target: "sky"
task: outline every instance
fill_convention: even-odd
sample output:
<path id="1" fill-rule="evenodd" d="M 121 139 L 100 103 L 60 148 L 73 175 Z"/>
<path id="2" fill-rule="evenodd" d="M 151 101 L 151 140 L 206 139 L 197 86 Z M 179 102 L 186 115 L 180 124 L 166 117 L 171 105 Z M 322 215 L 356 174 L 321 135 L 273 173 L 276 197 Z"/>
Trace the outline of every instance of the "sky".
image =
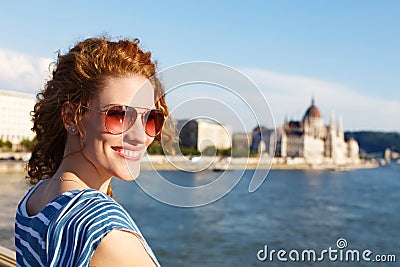
<path id="1" fill-rule="evenodd" d="M 253 88 L 245 82 L 233 92 L 203 81 L 201 84 L 184 86 L 167 94 L 167 100 L 175 118 L 208 117 L 229 125 L 236 131 L 249 131 L 259 122 L 268 127 L 280 126 L 286 119 L 301 120 L 313 97 L 326 123 L 334 111 L 337 118 L 342 117 L 344 130 L 400 131 L 400 121 L 398 117 L 400 107 L 400 1 L 341 0 L 333 1 L 302 0 L 260 1 L 154 1 L 144 1 L 61 1 L 57 4 L 53 1 L 3 1 L 0 12 L 0 89 L 36 93 L 42 89 L 48 74 L 49 63 L 55 60 L 57 51 L 66 52 L 78 41 L 103 34 L 118 38 L 140 38 L 142 49 L 151 51 L 160 71 L 171 70 L 181 71 L 177 66 L 190 62 L 210 62 L 236 71 L 232 80 L 247 79 L 253 83 Z M 223 76 L 225 71 L 214 73 Z"/>

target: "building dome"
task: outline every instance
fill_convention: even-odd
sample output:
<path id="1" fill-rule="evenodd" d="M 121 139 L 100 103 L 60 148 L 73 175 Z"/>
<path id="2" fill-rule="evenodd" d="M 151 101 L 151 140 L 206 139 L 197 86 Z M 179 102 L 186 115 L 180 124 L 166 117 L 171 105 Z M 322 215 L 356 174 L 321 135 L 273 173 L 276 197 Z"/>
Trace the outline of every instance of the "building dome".
<path id="1" fill-rule="evenodd" d="M 320 113 L 319 109 L 315 106 L 314 101 L 314 99 L 312 99 L 311 105 L 307 110 L 303 118 L 303 122 L 308 121 L 310 121 L 314 119 L 322 119 L 321 113 Z"/>

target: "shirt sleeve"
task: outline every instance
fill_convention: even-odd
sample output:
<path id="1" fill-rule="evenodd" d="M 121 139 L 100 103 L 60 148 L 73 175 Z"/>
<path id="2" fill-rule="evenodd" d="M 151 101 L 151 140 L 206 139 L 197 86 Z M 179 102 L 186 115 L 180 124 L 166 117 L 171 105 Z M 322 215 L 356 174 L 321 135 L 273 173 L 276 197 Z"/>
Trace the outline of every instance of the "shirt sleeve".
<path id="1" fill-rule="evenodd" d="M 112 199 L 105 195 L 98 193 L 88 192 L 85 197 L 77 197 L 63 209 L 55 220 L 50 224 L 47 239 L 48 243 L 47 252 L 49 266 L 88 266 L 95 250 L 105 236 L 114 229 L 118 229 L 138 234 L 138 236 L 142 237 L 140 232 L 128 213 L 117 203 Z"/>

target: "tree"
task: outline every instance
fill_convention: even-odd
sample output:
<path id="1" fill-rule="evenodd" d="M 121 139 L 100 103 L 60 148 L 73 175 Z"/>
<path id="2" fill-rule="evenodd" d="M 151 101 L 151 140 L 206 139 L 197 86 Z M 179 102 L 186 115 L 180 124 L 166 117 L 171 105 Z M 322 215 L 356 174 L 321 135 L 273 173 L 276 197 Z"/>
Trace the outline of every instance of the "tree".
<path id="1" fill-rule="evenodd" d="M 203 155 L 208 156 L 212 156 L 217 154 L 217 150 L 215 146 L 210 146 L 206 147 L 202 152 L 203 152 Z"/>
<path id="2" fill-rule="evenodd" d="M 209 146 L 204 149 L 202 154 L 206 156 L 215 156 L 213 155 L 222 156 L 232 156 L 232 152 L 231 148 L 223 149 L 218 149 L 214 146 Z"/>
<path id="3" fill-rule="evenodd" d="M 9 140 L 8 140 L 4 142 L 2 147 L 4 147 L 8 150 L 11 150 L 13 145 L 12 144 Z"/>
<path id="4" fill-rule="evenodd" d="M 163 148 L 158 140 L 156 140 L 148 147 L 147 152 L 150 155 L 164 155 L 164 151 Z"/>
<path id="5" fill-rule="evenodd" d="M 200 150 L 199 152 L 196 148 L 188 147 L 184 147 L 180 146 L 179 148 L 182 154 L 183 155 L 187 156 L 191 155 L 193 156 L 202 154 L 200 152 Z"/>
<path id="6" fill-rule="evenodd" d="M 33 147 L 37 142 L 36 136 L 35 138 L 31 140 L 27 138 L 25 138 L 20 142 L 20 146 L 22 146 L 25 150 L 30 151 L 34 148 Z"/>

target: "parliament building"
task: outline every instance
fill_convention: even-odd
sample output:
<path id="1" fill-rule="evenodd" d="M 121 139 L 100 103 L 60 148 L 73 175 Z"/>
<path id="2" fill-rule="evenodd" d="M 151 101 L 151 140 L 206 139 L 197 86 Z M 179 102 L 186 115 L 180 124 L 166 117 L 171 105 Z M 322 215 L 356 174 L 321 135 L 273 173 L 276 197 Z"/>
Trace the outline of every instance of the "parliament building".
<path id="1" fill-rule="evenodd" d="M 285 121 L 283 126 L 277 128 L 277 143 L 275 155 L 284 158 L 300 158 L 304 159 L 305 163 L 314 164 L 324 164 L 345 165 L 359 162 L 359 147 L 357 141 L 353 138 L 345 140 L 344 135 L 342 118 L 340 117 L 336 124 L 335 115 L 332 111 L 329 124 L 326 126 L 319 110 L 315 105 L 313 99 L 310 106 L 306 111 L 301 121 Z"/>

